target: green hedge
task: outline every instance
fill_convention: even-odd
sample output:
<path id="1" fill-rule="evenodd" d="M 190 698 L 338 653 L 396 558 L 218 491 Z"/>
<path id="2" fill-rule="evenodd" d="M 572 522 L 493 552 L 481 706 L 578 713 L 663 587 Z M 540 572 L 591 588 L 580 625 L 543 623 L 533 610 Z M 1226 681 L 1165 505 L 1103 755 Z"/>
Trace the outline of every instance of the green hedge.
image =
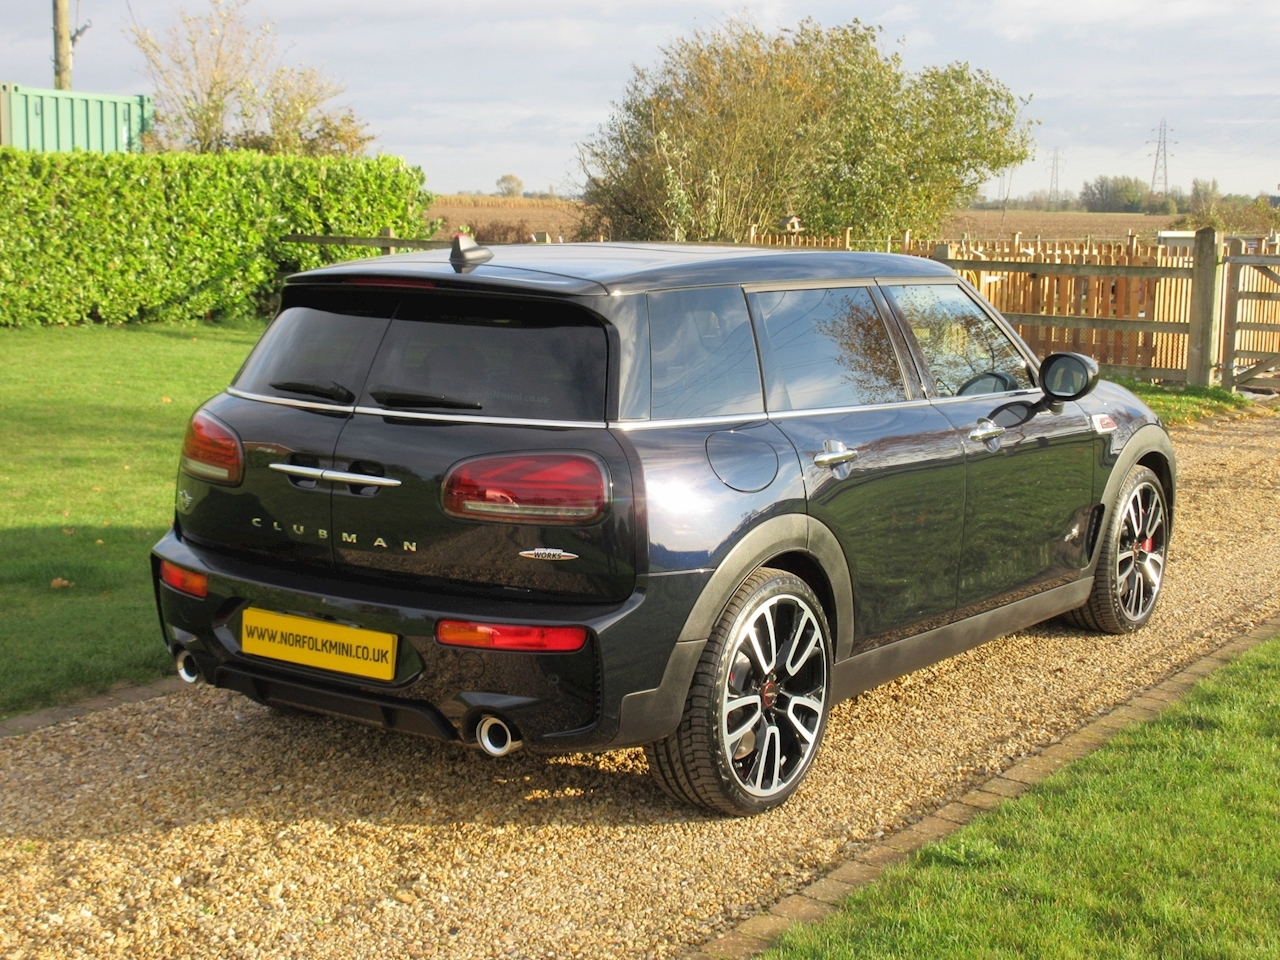
<path id="1" fill-rule="evenodd" d="M 398 237 L 422 237 L 431 226 L 423 221 L 432 196 L 424 191 L 422 171 L 395 157 L 335 158 L 270 157 L 246 152 L 214 155 L 40 154 L 0 148 L 0 327 L 61 323 L 142 321 L 241 316 L 267 309 L 278 286 L 278 271 L 312 268 L 336 259 L 375 255 L 377 249 L 289 244 L 280 241 L 289 233 L 375 236 L 382 227 L 392 227 Z"/>

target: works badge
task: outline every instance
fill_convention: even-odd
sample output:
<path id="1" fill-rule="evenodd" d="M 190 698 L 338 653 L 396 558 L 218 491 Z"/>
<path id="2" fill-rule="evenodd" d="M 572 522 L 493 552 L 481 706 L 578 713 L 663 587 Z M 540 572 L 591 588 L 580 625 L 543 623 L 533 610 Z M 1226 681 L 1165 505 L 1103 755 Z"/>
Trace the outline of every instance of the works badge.
<path id="1" fill-rule="evenodd" d="M 520 552 L 519 556 L 527 559 L 553 561 L 564 561 L 578 559 L 578 555 L 570 553 L 558 548 L 537 548 Z"/>

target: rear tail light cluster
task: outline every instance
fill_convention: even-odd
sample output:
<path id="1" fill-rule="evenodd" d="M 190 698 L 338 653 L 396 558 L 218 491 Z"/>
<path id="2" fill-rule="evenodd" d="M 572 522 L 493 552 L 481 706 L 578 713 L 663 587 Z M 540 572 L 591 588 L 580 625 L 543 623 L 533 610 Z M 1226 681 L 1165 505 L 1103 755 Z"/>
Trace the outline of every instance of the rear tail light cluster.
<path id="1" fill-rule="evenodd" d="M 482 623 L 441 619 L 436 626 L 436 637 L 441 644 L 503 650 L 545 652 L 574 652 L 584 647 L 587 636 L 586 628 L 578 626 L 534 626 Z"/>
<path id="2" fill-rule="evenodd" d="M 532 454 L 475 459 L 458 464 L 447 474 L 443 486 L 443 506 L 446 513 L 456 517 L 504 522 L 550 524 L 583 524 L 598 518 L 604 511 L 607 501 L 607 483 L 602 467 L 592 458 L 579 455 L 549 454 Z"/>
<path id="3" fill-rule="evenodd" d="M 208 594 L 208 580 L 207 576 L 184 569 L 162 559 L 160 566 L 160 575 L 163 582 L 177 591 L 200 598 L 205 598 Z"/>
<path id="4" fill-rule="evenodd" d="M 242 446 L 239 439 L 231 429 L 209 414 L 201 410 L 195 413 L 189 423 L 183 444 L 181 459 L 181 469 L 193 477 L 215 483 L 231 485 L 238 484 L 243 476 L 244 458 Z"/>

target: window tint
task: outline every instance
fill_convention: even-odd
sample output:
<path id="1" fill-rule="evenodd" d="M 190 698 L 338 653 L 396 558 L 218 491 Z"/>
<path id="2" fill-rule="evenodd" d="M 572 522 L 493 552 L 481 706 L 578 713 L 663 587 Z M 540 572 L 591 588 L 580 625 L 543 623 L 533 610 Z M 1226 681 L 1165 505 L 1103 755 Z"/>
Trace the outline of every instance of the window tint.
<path id="1" fill-rule="evenodd" d="M 767 292 L 752 295 L 752 305 L 768 340 L 767 363 L 771 409 L 808 409 L 894 402 L 906 399 L 905 385 L 893 346 L 870 292 L 865 287 Z"/>
<path id="2" fill-rule="evenodd" d="M 755 345 L 743 294 L 740 288 L 728 287 L 649 294 L 649 308 L 652 368 L 651 416 L 656 419 L 686 418 L 763 412 L 760 377 Z"/>
<path id="3" fill-rule="evenodd" d="M 932 375 L 940 396 L 973 395 L 1028 388 L 1033 386 L 1024 359 L 1001 329 L 957 285 L 918 284 L 884 287 L 899 308 L 913 332 Z"/>
<path id="4" fill-rule="evenodd" d="M 302 304 L 288 307 L 274 319 L 249 357 L 233 385 L 248 392 L 316 402 L 353 403 L 361 388 L 367 371 L 398 301 L 379 297 L 349 298 L 334 296 L 321 306 Z"/>
<path id="5" fill-rule="evenodd" d="M 426 296 L 406 298 L 385 337 L 368 378 L 363 405 L 427 412 L 529 419 L 600 421 L 604 420 L 607 371 L 607 342 L 604 327 L 573 307 L 507 300 Z"/>

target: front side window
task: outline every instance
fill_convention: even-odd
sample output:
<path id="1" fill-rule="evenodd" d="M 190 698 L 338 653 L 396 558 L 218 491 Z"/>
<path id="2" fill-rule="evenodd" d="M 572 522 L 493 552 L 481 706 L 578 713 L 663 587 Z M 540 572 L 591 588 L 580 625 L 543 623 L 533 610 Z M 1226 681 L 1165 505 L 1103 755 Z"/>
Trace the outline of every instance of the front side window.
<path id="1" fill-rule="evenodd" d="M 858 287 L 781 291 L 751 294 L 752 308 L 768 341 L 767 366 L 771 410 L 798 410 L 889 403 L 907 399 L 905 384 L 893 345 L 869 289 Z"/>
<path id="2" fill-rule="evenodd" d="M 651 347 L 651 417 L 657 420 L 763 413 L 763 401 L 756 349 L 743 292 L 735 286 L 653 293 L 648 296 Z"/>
<path id="3" fill-rule="evenodd" d="M 991 318 L 979 308 L 960 286 L 952 284 L 913 284 L 883 287 L 902 314 L 914 335 L 935 383 L 938 395 L 943 397 L 976 395 L 1026 389 L 1033 386 L 1026 362 L 1009 338 Z"/>

